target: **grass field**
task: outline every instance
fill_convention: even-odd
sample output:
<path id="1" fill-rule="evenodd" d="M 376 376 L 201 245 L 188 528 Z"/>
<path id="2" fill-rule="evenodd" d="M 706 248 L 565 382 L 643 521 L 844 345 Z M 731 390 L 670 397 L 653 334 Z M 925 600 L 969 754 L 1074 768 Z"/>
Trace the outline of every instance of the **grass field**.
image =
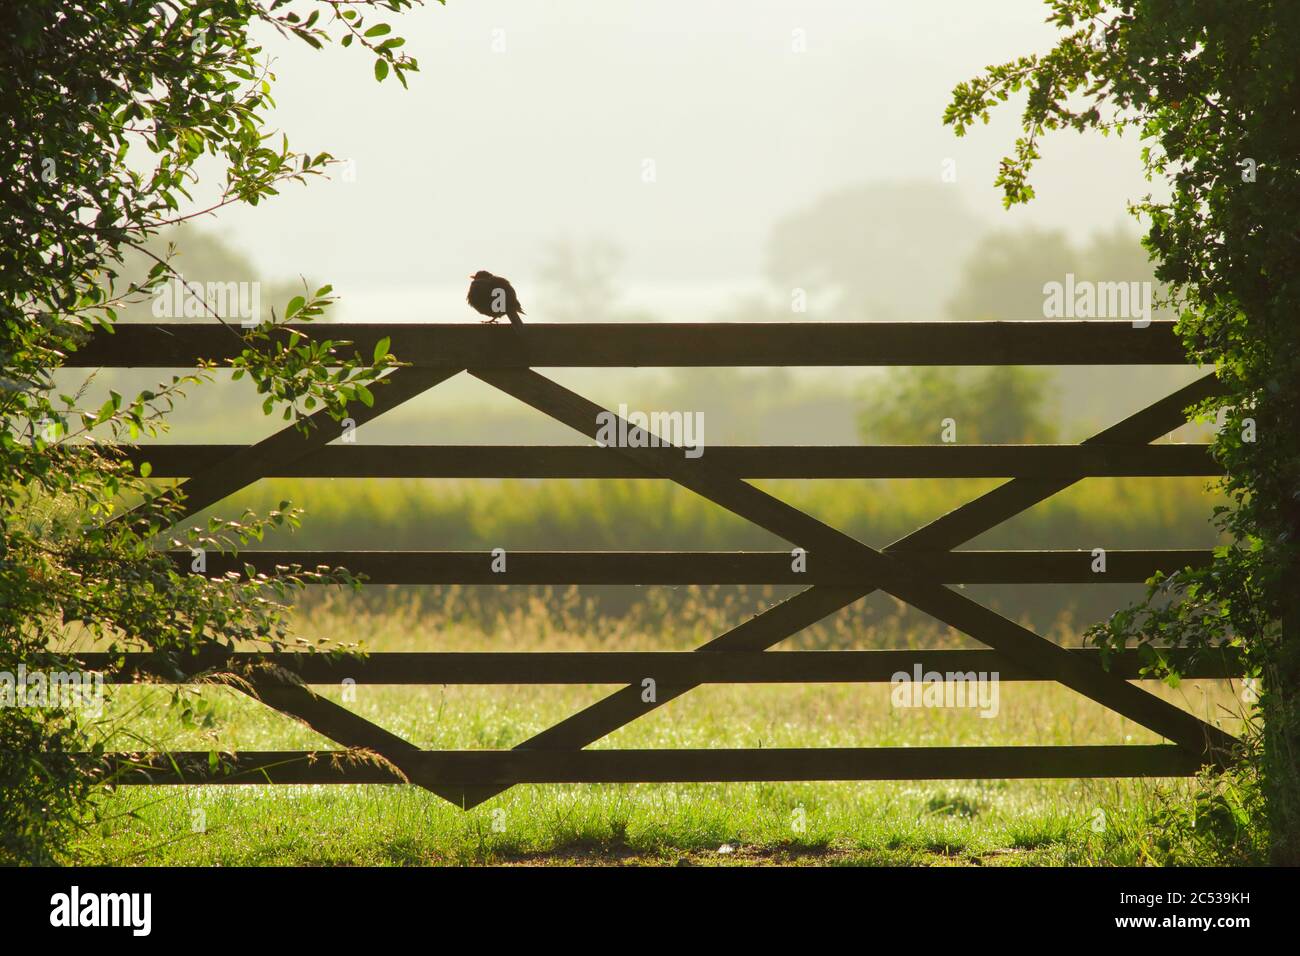
<path id="1" fill-rule="evenodd" d="M 105 799 L 105 822 L 81 840 L 76 854 L 86 863 L 209 864 L 717 863 L 1028 864 L 1159 864 L 1186 857 L 1157 819 L 1163 808 L 1191 806 L 1189 781 L 993 781 L 980 782 L 519 786 L 467 813 L 418 788 L 397 786 L 123 788 Z M 900 709 L 891 706 L 888 685 L 708 685 L 654 711 L 594 746 L 638 748 L 1153 743 L 1155 735 L 1063 688 L 1045 683 L 1002 683 L 998 714 L 988 719 L 969 709 Z M 714 603 L 672 616 L 676 627 L 639 620 L 580 622 L 580 615 L 517 607 L 488 628 L 412 603 L 369 615 L 344 601 L 322 603 L 300 614 L 302 632 L 339 639 L 365 634 L 369 650 L 467 650 L 676 649 L 704 642 L 735 609 Z M 611 686 L 389 687 L 363 685 L 347 706 L 426 748 L 507 748 L 616 688 Z M 308 729 L 226 688 L 206 688 L 194 694 L 186 721 L 167 708 L 172 689 L 149 686 L 120 689 L 106 710 L 115 748 L 134 749 L 162 744 L 178 749 L 329 749 L 332 745 Z M 1235 730 L 1239 706 L 1232 684 L 1197 680 L 1174 688 L 1147 684 L 1177 704 Z M 900 644 L 868 629 L 860 639 L 833 645 L 864 647 Z M 961 645 L 953 635 L 938 632 L 906 636 L 926 644 Z M 853 631 L 848 612 L 829 631 Z M 318 687 L 320 693 L 341 701 L 340 687 Z"/>

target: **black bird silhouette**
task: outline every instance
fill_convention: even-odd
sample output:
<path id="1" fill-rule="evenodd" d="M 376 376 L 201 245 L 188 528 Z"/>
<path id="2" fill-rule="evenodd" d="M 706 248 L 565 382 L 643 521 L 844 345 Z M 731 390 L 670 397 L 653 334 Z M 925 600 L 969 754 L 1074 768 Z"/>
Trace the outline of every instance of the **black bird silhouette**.
<path id="1" fill-rule="evenodd" d="M 526 313 L 521 307 L 516 293 L 508 280 L 494 275 L 486 270 L 480 270 L 470 277 L 472 281 L 467 296 L 467 302 L 479 313 L 489 317 L 486 321 L 493 322 L 502 315 L 507 315 L 513 325 L 523 326 L 519 316 Z"/>

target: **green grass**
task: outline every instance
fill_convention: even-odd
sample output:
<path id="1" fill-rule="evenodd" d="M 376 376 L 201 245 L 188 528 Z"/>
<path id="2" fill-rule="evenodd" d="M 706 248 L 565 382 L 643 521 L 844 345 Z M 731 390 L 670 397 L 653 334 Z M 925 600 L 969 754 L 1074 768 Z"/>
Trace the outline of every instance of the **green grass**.
<path id="1" fill-rule="evenodd" d="M 466 814 L 416 787 L 216 787 L 131 789 L 114 796 L 105 808 L 115 816 L 99 832 L 85 839 L 78 854 L 85 863 L 188 865 L 377 865 L 635 863 L 655 864 L 850 863 L 913 865 L 1143 865 L 1162 861 L 1147 820 L 1157 791 L 1149 784 L 1102 782 L 989 782 L 956 785 L 899 783 L 817 784 L 522 786 Z M 969 815 L 930 809 L 937 799 L 979 807 Z M 1095 833 L 1090 820 L 1098 806 L 1106 812 L 1106 829 Z"/>
<path id="2" fill-rule="evenodd" d="M 619 863 L 672 864 L 1157 864 L 1169 860 L 1166 834 L 1152 821 L 1162 805 L 1191 805 L 1190 781 L 1081 781 L 518 786 L 467 813 L 418 788 L 398 786 L 123 788 L 104 799 L 105 823 L 84 835 L 75 853 L 85 864 L 360 865 Z M 1000 686 L 1000 711 L 994 719 L 957 709 L 899 710 L 890 706 L 888 685 L 708 685 L 658 709 L 594 746 L 638 748 L 1152 743 L 1155 735 L 1063 688 L 1044 683 L 1008 682 Z M 376 615 L 325 603 L 300 613 L 302 632 L 337 638 L 364 635 L 371 650 L 528 650 L 672 648 L 701 643 L 718 630 L 717 612 L 679 608 L 674 625 L 657 618 L 652 633 L 625 621 L 560 621 L 516 607 L 488 629 L 413 605 Z M 426 748 L 509 748 L 615 688 L 586 686 L 474 687 L 359 687 L 348 707 Z M 332 745 L 307 728 L 229 689 L 209 687 L 195 693 L 194 719 L 182 725 L 164 687 L 132 687 L 115 694 L 106 713 L 116 750 L 164 744 L 175 749 L 329 749 Z M 1236 730 L 1237 699 L 1230 683 L 1205 681 L 1152 689 L 1183 707 Z M 841 646 L 880 646 L 881 635 L 868 634 Z M 342 701 L 340 687 L 318 687 L 323 696 Z"/>

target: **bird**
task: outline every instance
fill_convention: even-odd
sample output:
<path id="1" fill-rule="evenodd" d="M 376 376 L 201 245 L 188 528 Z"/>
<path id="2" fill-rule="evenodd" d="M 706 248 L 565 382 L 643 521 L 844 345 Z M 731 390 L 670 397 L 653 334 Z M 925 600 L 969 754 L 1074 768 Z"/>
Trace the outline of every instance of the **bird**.
<path id="1" fill-rule="evenodd" d="M 467 301 L 478 313 L 490 317 L 484 322 L 494 322 L 502 315 L 507 315 L 514 326 L 522 326 L 520 315 L 526 314 L 520 304 L 516 293 L 509 281 L 484 270 L 480 270 L 469 277 L 472 281 L 467 294 Z"/>

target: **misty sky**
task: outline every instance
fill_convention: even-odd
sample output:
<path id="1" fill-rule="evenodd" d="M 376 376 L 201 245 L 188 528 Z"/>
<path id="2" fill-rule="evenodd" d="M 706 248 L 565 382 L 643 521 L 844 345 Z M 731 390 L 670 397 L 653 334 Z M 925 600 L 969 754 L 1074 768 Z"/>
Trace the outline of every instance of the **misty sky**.
<path id="1" fill-rule="evenodd" d="M 1063 229 L 1077 239 L 1125 220 L 1124 201 L 1148 191 L 1137 164 L 1137 142 L 1061 133 L 1048 139 L 1035 182 L 1040 197 L 1028 208 L 1004 213 L 992 184 L 997 160 L 1013 143 L 1018 105 L 960 141 L 940 121 L 952 84 L 1019 53 L 1047 49 L 1053 38 L 1041 0 L 877 2 L 684 2 L 453 0 L 402 16 L 384 15 L 422 66 L 407 92 L 392 80 L 376 84 L 367 55 L 355 49 L 314 51 L 297 41 L 267 35 L 266 49 L 276 56 L 278 110 L 272 118 L 295 147 L 355 159 L 356 181 L 290 186 L 267 206 L 229 209 L 205 224 L 239 243 L 268 274 L 329 279 L 343 295 L 349 318 L 400 318 L 355 314 L 357 305 L 427 320 L 468 318 L 440 291 L 463 285 L 466 274 L 485 267 L 527 285 L 547 242 L 562 237 L 608 237 L 627 249 L 623 278 L 630 287 L 739 287 L 761 275 L 762 251 L 773 222 L 838 187 L 869 182 L 938 181 L 945 157 L 958 161 L 953 196 L 993 226 L 1029 223 Z M 806 35 L 807 53 L 791 52 L 796 28 Z M 645 159 L 654 160 L 657 182 L 641 181 Z"/>

